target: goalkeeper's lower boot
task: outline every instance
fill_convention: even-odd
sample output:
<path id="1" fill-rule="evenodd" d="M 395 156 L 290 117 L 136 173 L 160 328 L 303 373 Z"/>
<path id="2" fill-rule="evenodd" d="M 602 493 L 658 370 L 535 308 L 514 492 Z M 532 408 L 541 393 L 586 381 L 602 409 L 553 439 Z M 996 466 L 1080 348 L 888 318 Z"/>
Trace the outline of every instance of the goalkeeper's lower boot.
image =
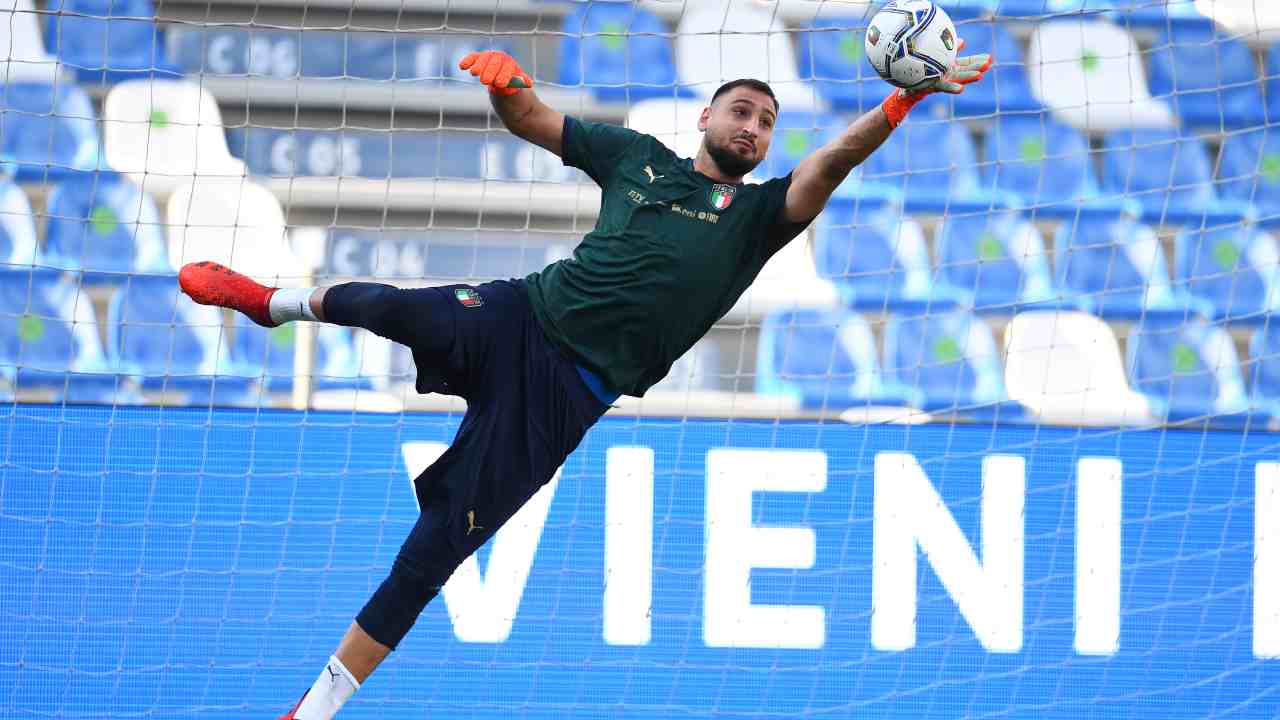
<path id="1" fill-rule="evenodd" d="M 231 308 L 243 313 L 260 326 L 273 327 L 280 325 L 272 320 L 269 309 L 269 301 L 276 288 L 265 286 L 238 272 L 212 261 L 203 261 L 184 265 L 179 272 L 179 283 L 182 290 L 196 303 Z"/>
<path id="2" fill-rule="evenodd" d="M 303 695 L 295 705 L 284 715 L 279 718 L 279 720 L 306 720 L 304 719 L 296 719 L 296 713 L 309 691 L 303 693 Z"/>

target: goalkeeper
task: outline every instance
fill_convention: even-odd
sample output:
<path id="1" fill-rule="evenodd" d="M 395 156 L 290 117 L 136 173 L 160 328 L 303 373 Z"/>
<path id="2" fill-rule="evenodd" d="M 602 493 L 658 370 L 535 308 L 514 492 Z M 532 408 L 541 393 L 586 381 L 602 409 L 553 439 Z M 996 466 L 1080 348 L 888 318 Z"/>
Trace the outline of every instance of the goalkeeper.
<path id="1" fill-rule="evenodd" d="M 489 87 L 494 111 L 513 134 L 559 155 L 567 165 L 581 169 L 603 189 L 598 223 L 568 258 L 520 280 L 414 289 L 358 281 L 319 289 L 271 289 L 213 262 L 188 263 L 180 272 L 181 287 L 195 302 L 234 308 L 265 327 L 303 319 L 364 328 L 411 348 L 417 370 L 417 391 L 455 394 L 467 400 L 467 410 L 450 448 L 414 481 L 421 513 L 385 579 L 349 627 L 325 669 L 285 719 L 330 719 L 400 641 L 460 563 L 494 534 L 553 474 L 620 394 L 641 396 L 732 307 L 774 253 L 806 228 L 846 176 L 887 138 L 915 103 L 932 91 L 959 93 L 991 64 L 987 55 L 960 58 L 950 72 L 927 91 L 894 91 L 878 108 L 861 116 L 842 134 L 801 161 L 790 175 L 760 184 L 743 184 L 741 179 L 766 157 L 780 106 L 767 83 L 745 78 L 720 86 L 697 122 L 704 139 L 695 159 L 680 159 L 655 138 L 624 128 L 569 118 L 538 100 L 529 77 L 505 53 L 490 51 L 468 55 L 459 63 Z"/>

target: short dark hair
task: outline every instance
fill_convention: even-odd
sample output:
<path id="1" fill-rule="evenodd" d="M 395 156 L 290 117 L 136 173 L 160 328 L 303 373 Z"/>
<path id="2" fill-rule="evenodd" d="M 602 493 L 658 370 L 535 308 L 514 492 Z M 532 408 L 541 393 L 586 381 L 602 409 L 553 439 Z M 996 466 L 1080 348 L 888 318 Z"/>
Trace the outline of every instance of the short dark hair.
<path id="1" fill-rule="evenodd" d="M 759 80 L 748 78 L 743 78 L 730 81 L 722 85 L 716 90 L 711 99 L 712 105 L 722 95 L 735 88 L 744 86 L 768 95 L 772 99 L 775 109 L 775 113 L 780 112 L 780 105 L 774 93 L 768 84 Z"/>

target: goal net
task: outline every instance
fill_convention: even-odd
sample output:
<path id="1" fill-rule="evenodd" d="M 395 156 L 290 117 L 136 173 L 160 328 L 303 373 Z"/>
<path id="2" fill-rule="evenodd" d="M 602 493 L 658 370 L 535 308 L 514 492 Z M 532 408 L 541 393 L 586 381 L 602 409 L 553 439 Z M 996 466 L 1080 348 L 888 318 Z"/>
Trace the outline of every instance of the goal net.
<path id="1" fill-rule="evenodd" d="M 645 398 L 621 398 L 545 488 L 452 578 L 399 648 L 342 710 L 345 717 L 1274 717 L 1280 706 L 1280 330 L 1270 320 L 1280 301 L 1280 17 L 1268 3 L 1237 0 L 944 0 L 967 53 L 992 52 L 996 65 L 960 96 L 930 96 L 842 185 L 809 229 L 777 254 L 742 298 Z M 684 158 L 698 153 L 697 117 L 721 82 L 745 76 L 769 81 L 782 107 L 767 156 L 746 181 L 783 177 L 890 92 L 864 58 L 864 36 L 878 5 L 832 0 L 418 0 L 170 0 L 3 0 L 0 14 L 0 715 L 7 717 L 278 717 L 305 690 L 389 567 L 419 513 L 410 482 L 449 445 L 465 409 L 457 398 L 417 395 L 409 351 L 361 330 L 297 322 L 269 330 L 181 295 L 175 276 L 182 263 L 214 259 L 272 285 L 307 288 L 363 279 L 410 288 L 521 277 L 568 257 L 596 220 L 602 193 L 586 175 L 506 131 L 459 58 L 478 49 L 506 50 L 531 74 L 540 99 L 563 113 L 652 133 Z"/>

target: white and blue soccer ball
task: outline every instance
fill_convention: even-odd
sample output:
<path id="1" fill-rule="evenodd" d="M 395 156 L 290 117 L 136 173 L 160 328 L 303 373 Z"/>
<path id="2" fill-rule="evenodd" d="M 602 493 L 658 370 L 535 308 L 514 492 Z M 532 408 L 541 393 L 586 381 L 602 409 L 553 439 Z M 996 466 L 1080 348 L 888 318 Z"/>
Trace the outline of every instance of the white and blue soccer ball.
<path id="1" fill-rule="evenodd" d="M 959 42 L 953 22 L 945 11 L 929 0 L 893 0 L 885 5 L 872 19 L 865 36 L 865 46 L 867 58 L 879 76 L 895 86 L 910 90 L 928 86 L 944 75 L 955 61 Z"/>

